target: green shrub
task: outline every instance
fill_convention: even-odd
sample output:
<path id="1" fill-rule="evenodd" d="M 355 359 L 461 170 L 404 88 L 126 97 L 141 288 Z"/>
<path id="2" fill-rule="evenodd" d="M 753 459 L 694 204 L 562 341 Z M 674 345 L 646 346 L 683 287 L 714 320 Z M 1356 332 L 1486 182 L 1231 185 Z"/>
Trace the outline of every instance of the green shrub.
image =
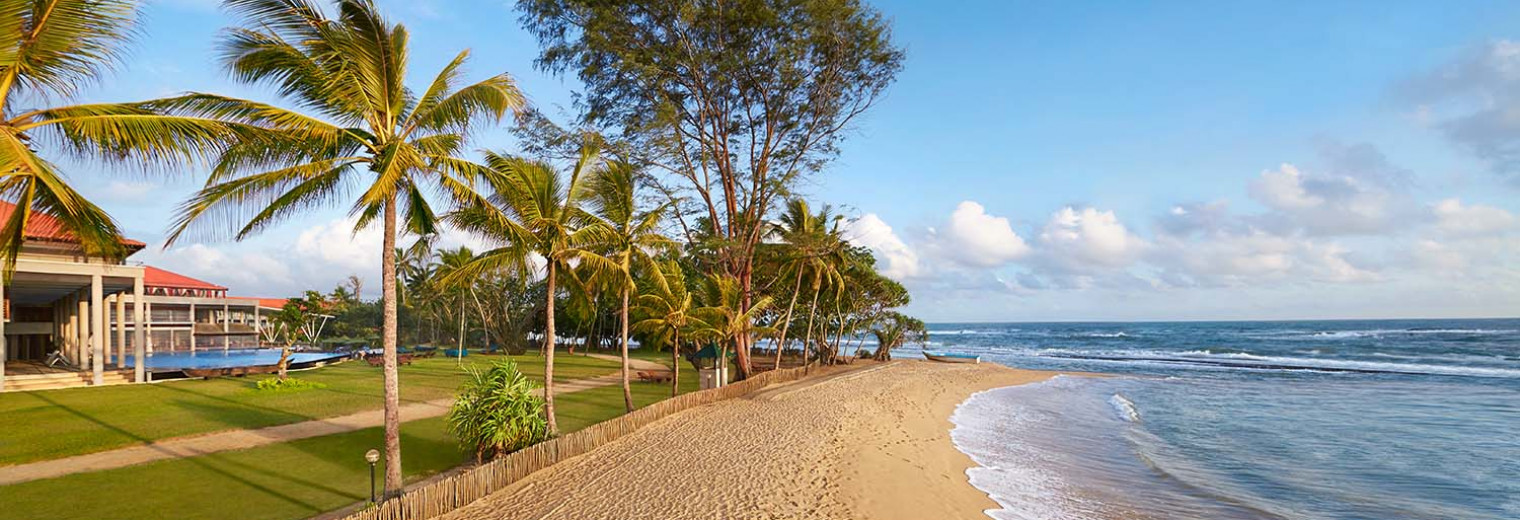
<path id="1" fill-rule="evenodd" d="M 449 430 L 464 447 L 475 451 L 477 463 L 488 453 L 495 456 L 518 450 L 547 439 L 549 435 L 546 418 L 543 412 L 544 400 L 537 386 L 519 371 L 513 361 L 497 361 L 486 371 L 469 370 L 470 376 L 461 387 L 458 395 L 446 418 Z"/>
<path id="2" fill-rule="evenodd" d="M 256 383 L 257 389 L 261 391 L 294 391 L 327 388 L 326 384 L 289 377 L 285 378 L 287 379 L 282 380 L 278 378 L 268 378 L 260 380 Z"/>

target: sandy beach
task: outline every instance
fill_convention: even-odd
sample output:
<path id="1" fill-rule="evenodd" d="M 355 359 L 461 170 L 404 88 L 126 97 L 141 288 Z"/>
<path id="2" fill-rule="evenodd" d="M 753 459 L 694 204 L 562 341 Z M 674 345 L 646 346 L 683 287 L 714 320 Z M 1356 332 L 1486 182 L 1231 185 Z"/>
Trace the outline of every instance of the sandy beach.
<path id="1" fill-rule="evenodd" d="M 675 415 L 593 452 L 537 474 L 443 518 L 454 520 L 497 519 L 759 518 L 770 519 L 856 519 L 986 518 L 982 512 L 997 505 L 967 482 L 965 470 L 974 463 L 954 448 L 949 436 L 950 416 L 958 404 L 977 391 L 1038 381 L 1056 373 L 1010 369 L 996 364 L 955 365 L 913 361 L 899 361 L 766 389 L 750 397 L 724 402 Z"/>

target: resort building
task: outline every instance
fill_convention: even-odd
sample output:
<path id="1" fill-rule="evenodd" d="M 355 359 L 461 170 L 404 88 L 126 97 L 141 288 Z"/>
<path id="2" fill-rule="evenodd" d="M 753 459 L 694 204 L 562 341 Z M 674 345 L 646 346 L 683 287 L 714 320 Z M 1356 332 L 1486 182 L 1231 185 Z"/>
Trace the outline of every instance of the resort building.
<path id="1" fill-rule="evenodd" d="M 146 359 L 156 352 L 185 352 L 257 348 L 266 337 L 268 316 L 283 306 L 285 300 L 227 296 L 228 288 L 156 268 L 83 255 L 78 243 L 56 220 L 44 214 L 34 214 L 24 232 L 26 238 L 11 278 L 0 289 L 4 304 L 0 335 L 0 391 L 149 381 Z M 7 220 L 16 207 L 0 201 L 0 221 Z M 140 241 L 124 240 L 129 256 L 146 246 Z"/>

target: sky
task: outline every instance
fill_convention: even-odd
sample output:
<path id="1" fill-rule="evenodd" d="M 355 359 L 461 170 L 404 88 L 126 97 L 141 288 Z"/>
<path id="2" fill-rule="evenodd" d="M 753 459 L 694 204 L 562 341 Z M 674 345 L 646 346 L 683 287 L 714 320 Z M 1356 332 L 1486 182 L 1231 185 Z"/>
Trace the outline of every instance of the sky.
<path id="1" fill-rule="evenodd" d="M 894 41 L 906 50 L 905 67 L 885 97 L 853 126 L 837 160 L 802 185 L 802 192 L 851 216 L 849 239 L 874 249 L 881 269 L 910 288 L 914 301 L 906 311 L 932 322 L 1308 319 L 1517 316 L 1520 312 L 1520 6 L 1511 2 L 926 2 L 872 1 L 892 21 Z M 150 175 L 84 162 L 66 162 L 75 184 L 150 247 L 131 259 L 229 286 L 236 295 L 285 296 L 311 287 L 326 290 L 355 273 L 378 293 L 380 235 L 373 229 L 355 233 L 346 206 L 315 212 L 240 243 L 183 240 L 166 249 L 162 239 L 176 207 L 205 180 L 203 167 Z M 508 71 L 537 107 L 554 117 L 568 114 L 578 82 L 535 70 L 536 42 L 520 28 L 509 1 L 381 0 L 384 11 L 411 30 L 412 76 L 423 82 L 461 49 L 472 50 L 471 78 Z M 273 92 L 230 82 L 215 61 L 216 34 L 234 21 L 208 0 L 160 0 L 145 9 L 141 37 L 120 69 L 80 96 L 85 101 L 131 101 L 193 90 L 275 101 Z M 479 131 L 474 146 L 510 152 L 515 144 L 507 131 Z M 443 244 L 481 246 L 474 238 L 450 232 Z"/>

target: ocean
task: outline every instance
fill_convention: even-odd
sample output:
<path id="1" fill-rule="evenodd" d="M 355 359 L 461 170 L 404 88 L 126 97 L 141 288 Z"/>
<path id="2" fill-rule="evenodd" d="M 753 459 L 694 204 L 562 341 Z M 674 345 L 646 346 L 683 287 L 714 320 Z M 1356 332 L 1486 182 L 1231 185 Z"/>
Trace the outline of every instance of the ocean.
<path id="1" fill-rule="evenodd" d="M 1000 519 L 1179 518 L 1218 519 L 1520 519 L 1520 319 L 1168 323 L 931 324 L 931 349 L 980 354 L 984 360 L 1021 368 L 1098 372 L 1112 377 L 1059 377 L 1042 383 L 991 390 L 971 397 L 954 413 L 952 438 L 979 466 L 968 471 L 971 482 L 1003 506 L 988 515 Z M 920 349 L 904 347 L 901 357 L 916 357 Z"/>

